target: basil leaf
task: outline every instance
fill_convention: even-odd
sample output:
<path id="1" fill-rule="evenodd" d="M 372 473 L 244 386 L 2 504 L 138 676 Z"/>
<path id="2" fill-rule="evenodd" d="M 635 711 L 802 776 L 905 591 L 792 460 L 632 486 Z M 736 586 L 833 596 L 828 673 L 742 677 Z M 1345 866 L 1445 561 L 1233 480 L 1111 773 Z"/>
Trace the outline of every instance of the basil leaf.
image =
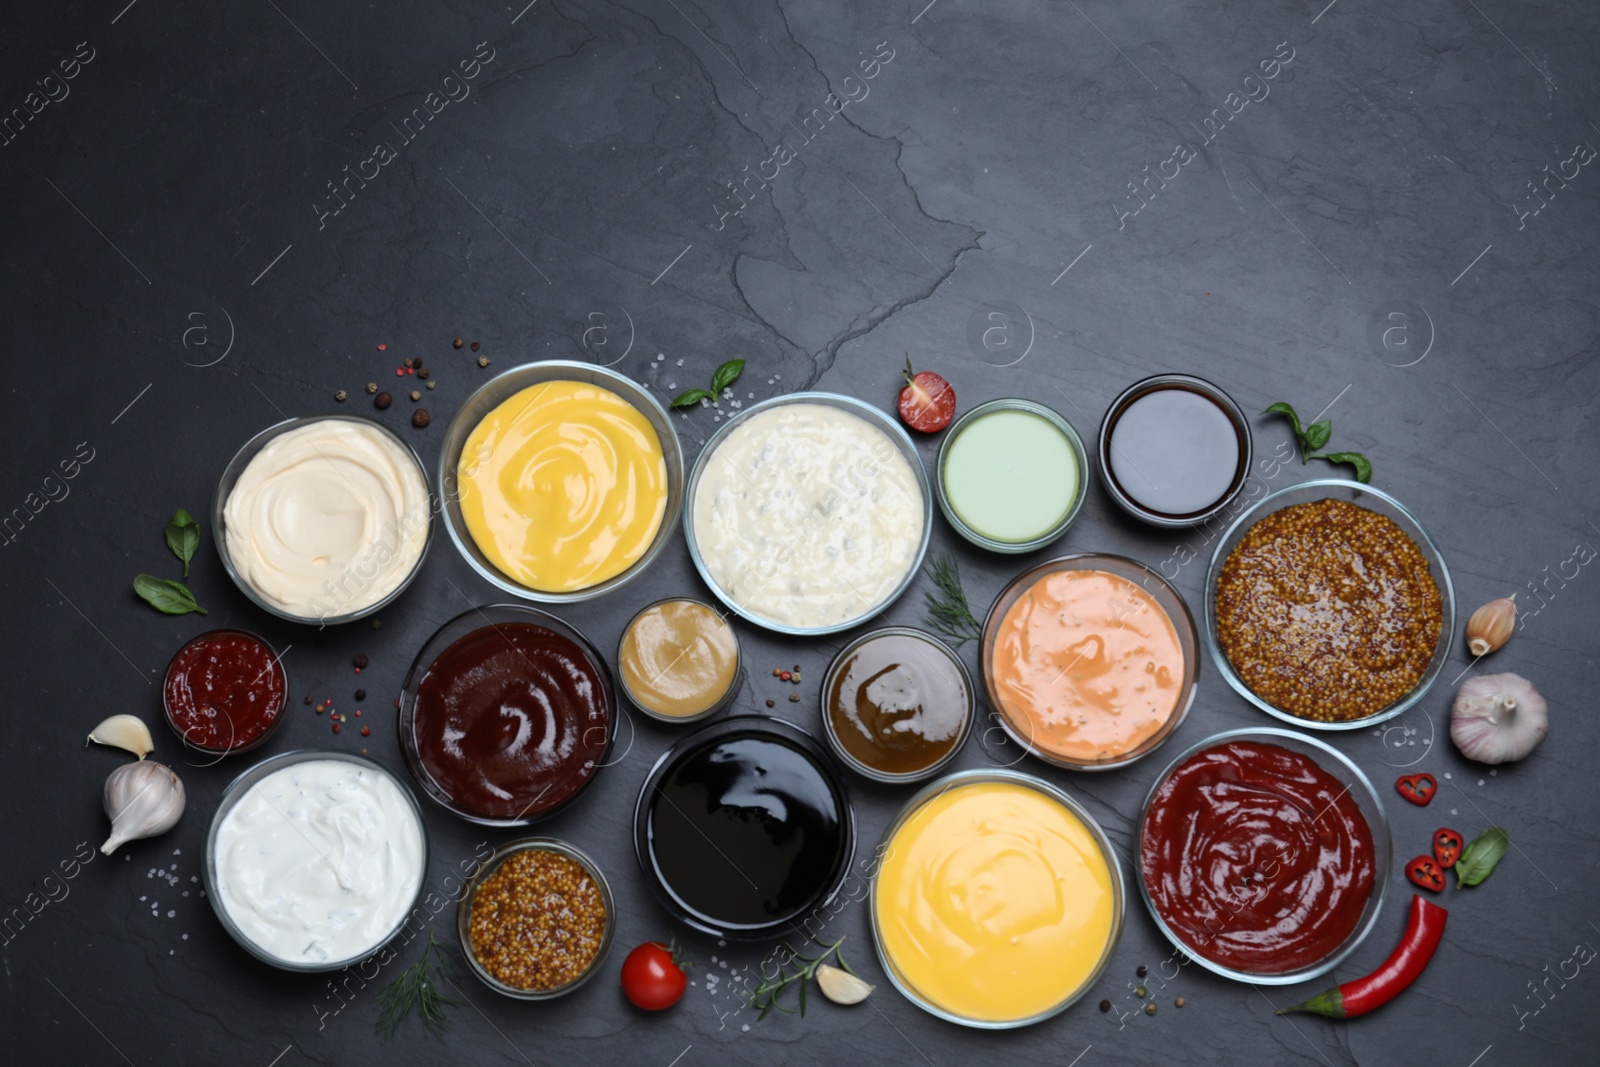
<path id="1" fill-rule="evenodd" d="M 1339 452 L 1337 453 L 1324 453 L 1313 455 L 1309 457 L 1323 459 L 1336 463 L 1348 463 L 1356 469 L 1358 482 L 1369 483 L 1372 475 L 1372 467 L 1369 460 L 1363 454 L 1352 452 Z"/>
<path id="2" fill-rule="evenodd" d="M 158 578 L 147 574 L 139 574 L 133 582 L 134 591 L 143 599 L 158 610 L 166 614 L 179 615 L 194 612 L 208 614 L 196 602 L 189 590 L 180 582 Z"/>
<path id="3" fill-rule="evenodd" d="M 703 400 L 712 399 L 712 394 L 704 390 L 695 389 L 686 391 L 678 395 L 671 403 L 672 408 L 688 407 L 698 403 Z"/>
<path id="4" fill-rule="evenodd" d="M 169 548 L 184 564 L 183 575 L 186 579 L 189 575 L 189 564 L 199 546 L 200 536 L 198 523 L 192 518 L 186 510 L 179 508 L 167 523 L 165 530 L 165 539 Z"/>
<path id="5" fill-rule="evenodd" d="M 738 379 L 744 368 L 746 360 L 740 359 L 735 359 L 723 363 L 716 371 L 713 377 L 710 391 L 715 396 L 719 396 L 724 389 L 731 385 Z"/>
<path id="6" fill-rule="evenodd" d="M 1306 428 L 1305 437 L 1308 451 L 1313 451 L 1326 445 L 1331 434 L 1331 420 L 1324 420 L 1313 424 Z"/>
<path id="7" fill-rule="evenodd" d="M 1294 408 L 1286 402 L 1276 402 L 1264 410 L 1263 414 L 1281 414 L 1286 416 L 1290 421 L 1297 438 L 1304 440 L 1305 434 L 1301 427 L 1299 418 Z"/>
<path id="8" fill-rule="evenodd" d="M 1455 866 L 1459 887 L 1477 886 L 1491 875 L 1509 847 L 1509 836 L 1502 828 L 1492 827 L 1466 846 Z"/>

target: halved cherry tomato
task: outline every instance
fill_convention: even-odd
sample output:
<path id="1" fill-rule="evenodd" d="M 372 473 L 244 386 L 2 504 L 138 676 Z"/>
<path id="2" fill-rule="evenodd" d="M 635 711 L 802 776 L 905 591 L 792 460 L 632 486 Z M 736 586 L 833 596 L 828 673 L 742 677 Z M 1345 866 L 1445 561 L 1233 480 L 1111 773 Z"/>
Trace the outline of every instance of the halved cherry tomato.
<path id="1" fill-rule="evenodd" d="M 1442 870 L 1432 857 L 1424 855 L 1415 858 L 1406 864 L 1405 871 L 1407 878 L 1419 887 L 1435 892 L 1441 892 L 1445 886 L 1445 877 Z"/>
<path id="2" fill-rule="evenodd" d="M 676 1004 L 686 992 L 687 980 L 682 964 L 673 947 L 659 942 L 648 942 L 635 947 L 625 959 L 621 971 L 622 988 L 627 998 L 640 1009 L 658 1011 Z"/>
<path id="3" fill-rule="evenodd" d="M 1463 852 L 1463 838 L 1457 831 L 1447 828 L 1439 828 L 1433 836 L 1433 855 L 1442 869 L 1449 869 L 1453 867 Z"/>
<path id="4" fill-rule="evenodd" d="M 906 383 L 898 396 L 898 411 L 903 421 L 912 428 L 921 432 L 932 433 L 944 430 L 953 419 L 956 406 L 956 396 L 948 381 L 933 371 L 914 372 L 908 356 L 902 376 Z"/>

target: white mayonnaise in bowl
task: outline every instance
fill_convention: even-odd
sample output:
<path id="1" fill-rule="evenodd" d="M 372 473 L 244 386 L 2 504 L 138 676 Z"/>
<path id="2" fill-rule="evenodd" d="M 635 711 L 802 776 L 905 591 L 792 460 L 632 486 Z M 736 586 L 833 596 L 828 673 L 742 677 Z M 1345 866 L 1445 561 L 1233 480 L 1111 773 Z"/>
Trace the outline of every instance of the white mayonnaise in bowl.
<path id="1" fill-rule="evenodd" d="M 932 495 L 917 448 L 900 425 L 879 409 L 852 397 L 822 392 L 804 392 L 770 399 L 743 410 L 714 433 L 697 458 L 686 488 L 685 531 L 691 559 L 713 593 L 735 613 L 767 629 L 794 636 L 840 632 L 869 620 L 904 593 L 918 573 L 928 546 L 932 523 Z"/>
<path id="2" fill-rule="evenodd" d="M 371 956 L 398 934 L 417 908 L 429 854 L 420 810 L 412 794 L 395 776 L 369 759 L 340 752 L 301 750 L 274 756 L 244 772 L 225 789 L 208 831 L 204 877 L 205 892 L 220 922 L 243 948 L 263 961 L 291 972 L 336 971 Z"/>
<path id="3" fill-rule="evenodd" d="M 433 506 L 423 466 L 411 447 L 378 421 L 354 414 L 293 418 L 263 429 L 243 446 L 224 470 L 213 501 L 212 532 L 226 571 L 243 593 L 263 610 L 292 621 L 324 625 L 347 622 L 373 614 L 396 599 L 418 573 L 431 541 Z"/>

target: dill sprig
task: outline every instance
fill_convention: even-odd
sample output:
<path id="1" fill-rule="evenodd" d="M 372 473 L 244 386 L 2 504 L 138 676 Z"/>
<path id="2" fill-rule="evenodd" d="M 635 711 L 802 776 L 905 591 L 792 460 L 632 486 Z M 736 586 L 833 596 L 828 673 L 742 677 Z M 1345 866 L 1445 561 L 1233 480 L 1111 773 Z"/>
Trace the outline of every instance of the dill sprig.
<path id="1" fill-rule="evenodd" d="M 786 941 L 781 944 L 789 954 L 777 978 L 762 983 L 752 994 L 752 1006 L 760 1009 L 757 1021 L 765 1018 L 774 1009 L 793 1014 L 797 1010 L 778 1003 L 781 993 L 792 985 L 798 985 L 798 1014 L 805 1016 L 808 984 L 817 970 L 831 956 L 835 957 L 840 968 L 852 975 L 856 974 L 839 951 L 843 936 L 831 943 L 824 942 L 812 935 L 810 939 L 824 950 L 816 956 L 804 956 L 797 952 Z M 797 963 L 802 965 L 796 971 L 784 973 L 789 966 Z"/>
<path id="2" fill-rule="evenodd" d="M 961 582 L 957 563 L 953 557 L 947 555 L 936 558 L 926 569 L 938 591 L 924 590 L 926 609 L 925 621 L 929 627 L 946 637 L 959 648 L 968 641 L 981 638 L 982 626 L 971 611 Z"/>
<path id="3" fill-rule="evenodd" d="M 416 1010 L 426 1033 L 441 1037 L 449 1028 L 450 1022 L 445 1009 L 460 1002 L 445 995 L 441 990 L 442 983 L 454 980 L 454 972 L 447 946 L 436 942 L 430 929 L 427 943 L 419 959 L 384 987 L 378 997 L 381 1013 L 375 1029 L 384 1042 L 392 1039 L 403 1021 Z"/>

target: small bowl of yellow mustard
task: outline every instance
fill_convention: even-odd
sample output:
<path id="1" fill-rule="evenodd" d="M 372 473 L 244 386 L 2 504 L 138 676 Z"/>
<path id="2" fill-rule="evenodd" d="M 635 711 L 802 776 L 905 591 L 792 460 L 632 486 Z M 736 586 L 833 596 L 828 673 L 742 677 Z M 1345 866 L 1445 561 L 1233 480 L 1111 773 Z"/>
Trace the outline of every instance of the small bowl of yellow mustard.
<path id="1" fill-rule="evenodd" d="M 456 412 L 443 440 L 438 479 L 446 531 L 467 562 L 490 584 L 526 600 L 557 603 L 586 600 L 614 590 L 638 575 L 656 558 L 678 524 L 683 504 L 683 452 L 667 412 L 645 387 L 613 370 L 577 361 L 542 361 L 513 368 L 484 383 Z"/>
<path id="2" fill-rule="evenodd" d="M 619 680 L 630 702 L 651 717 L 664 722 L 687 723 L 704 720 L 728 705 L 738 688 L 741 664 L 740 643 L 727 615 L 696 599 L 677 597 L 654 602 L 635 614 L 622 634 L 616 662 Z"/>

